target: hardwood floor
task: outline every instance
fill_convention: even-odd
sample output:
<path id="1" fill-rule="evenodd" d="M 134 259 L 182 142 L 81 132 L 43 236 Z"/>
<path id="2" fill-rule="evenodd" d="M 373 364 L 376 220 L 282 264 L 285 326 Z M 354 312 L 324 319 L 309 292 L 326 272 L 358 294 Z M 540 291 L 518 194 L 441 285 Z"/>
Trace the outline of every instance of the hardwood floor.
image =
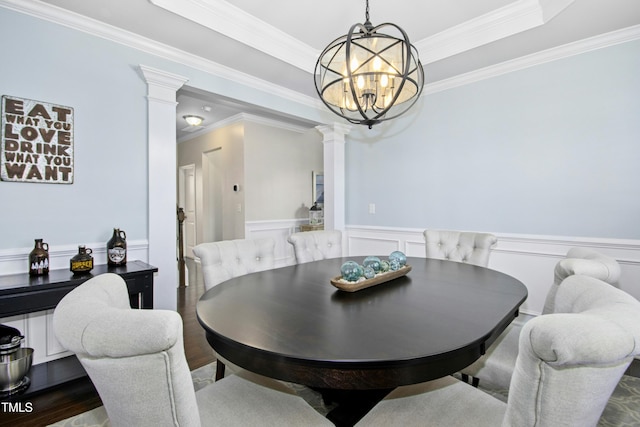
<path id="1" fill-rule="evenodd" d="M 0 406 L 0 427 L 9 426 L 42 427 L 103 405 L 95 389 L 89 380 L 85 378 L 30 398 L 32 411 L 28 413 L 10 413 L 4 408 Z M 183 318 L 185 352 L 190 371 L 215 361 L 215 357 L 205 337 L 204 331 L 196 319 L 195 309 L 197 301 L 204 292 L 204 287 L 200 280 L 195 280 L 195 274 L 189 275 L 194 278 L 190 281 L 190 286 L 177 289 L 177 310 Z M 26 402 L 22 402 L 22 408 L 25 408 Z"/>
<path id="2" fill-rule="evenodd" d="M 191 275 L 190 286 L 178 288 L 177 305 L 177 311 L 182 315 L 184 328 L 183 329 L 185 352 L 190 371 L 215 361 L 215 358 L 212 350 L 206 339 L 204 330 L 197 320 L 196 311 L 196 304 L 199 298 L 205 292 L 202 280 L 196 280 L 195 275 L 195 265 L 192 271 L 190 268 Z"/>

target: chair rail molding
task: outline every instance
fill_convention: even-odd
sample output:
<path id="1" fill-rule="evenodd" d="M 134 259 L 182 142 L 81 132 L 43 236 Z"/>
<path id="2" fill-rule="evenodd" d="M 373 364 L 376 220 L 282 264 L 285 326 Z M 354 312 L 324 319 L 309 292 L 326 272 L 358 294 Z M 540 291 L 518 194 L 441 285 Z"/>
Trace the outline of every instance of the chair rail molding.
<path id="1" fill-rule="evenodd" d="M 557 236 L 499 233 L 489 230 L 478 230 L 493 233 L 499 240 L 490 257 L 489 268 L 506 273 L 522 281 L 528 288 L 529 296 L 521 308 L 522 313 L 534 316 L 541 314 L 548 291 L 553 282 L 555 264 L 566 256 L 567 251 L 573 247 L 583 247 L 592 249 L 615 258 L 621 266 L 621 277 L 619 287 L 636 298 L 640 300 L 640 240 Z M 343 232 L 343 251 L 346 256 L 387 255 L 395 250 L 401 250 L 409 257 L 425 257 L 424 228 L 407 228 L 348 225 Z M 306 219 L 288 219 L 284 220 L 249 221 L 245 223 L 245 238 L 272 237 L 276 242 L 276 268 L 296 263 L 292 247 L 287 241 L 287 237 L 294 232 L 299 231 L 299 226 L 306 223 Z"/>
<path id="2" fill-rule="evenodd" d="M 532 315 L 539 315 L 542 311 L 547 293 L 553 282 L 555 264 L 564 257 L 571 247 L 583 247 L 592 249 L 615 258 L 621 266 L 620 288 L 640 300 L 640 241 L 636 240 L 517 234 L 499 233 L 488 230 L 498 238 L 498 242 L 492 253 L 489 263 L 489 268 L 511 275 L 522 281 L 528 288 L 529 296 L 521 308 L 521 312 Z M 400 249 L 409 257 L 425 257 L 424 229 L 365 226 L 350 225 L 346 227 L 346 252 L 350 256 L 383 255 Z"/>

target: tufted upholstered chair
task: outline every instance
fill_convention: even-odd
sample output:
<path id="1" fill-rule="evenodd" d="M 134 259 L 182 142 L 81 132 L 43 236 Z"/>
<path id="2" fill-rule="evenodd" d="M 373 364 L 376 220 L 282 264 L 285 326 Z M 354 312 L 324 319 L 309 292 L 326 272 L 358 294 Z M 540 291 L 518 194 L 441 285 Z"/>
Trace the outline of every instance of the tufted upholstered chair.
<path id="1" fill-rule="evenodd" d="M 342 257 L 342 233 L 337 230 L 326 230 L 322 231 L 311 231 L 294 233 L 288 237 L 287 241 L 293 245 L 297 263 L 303 263 L 325 259 Z"/>
<path id="2" fill-rule="evenodd" d="M 309 425 L 328 426 L 332 425 L 301 398 L 293 394 L 262 386 L 236 375 L 232 375 L 195 392 L 184 353 L 181 316 L 176 312 L 165 310 L 131 310 L 126 284 L 120 276 L 109 273 L 92 278 L 73 290 L 63 298 L 54 311 L 53 324 L 55 335 L 63 346 L 76 354 L 96 388 L 107 412 L 111 425 L 115 427 L 184 426 L 217 425 L 221 426 L 282 425 Z"/>
<path id="3" fill-rule="evenodd" d="M 480 382 L 496 389 L 508 390 L 518 352 L 518 341 L 523 324 L 516 319 L 493 344 L 482 357 L 462 371 L 463 378 L 474 377 L 473 382 L 476 386 Z M 554 270 L 554 282 L 548 293 L 543 314 L 549 314 L 555 312 L 555 302 L 557 290 L 563 280 L 569 276 L 577 274 L 596 278 L 615 286 L 620 278 L 620 265 L 612 258 L 592 250 L 583 248 L 572 248 L 567 252 L 566 257 L 557 263 Z"/>
<path id="4" fill-rule="evenodd" d="M 254 272 L 262 271 L 274 268 L 275 264 L 275 241 L 269 237 L 261 239 L 241 239 L 202 243 L 193 248 L 194 254 L 200 259 L 204 282 L 205 290 L 209 290 L 216 285 L 229 279 Z M 233 372 L 239 372 L 241 369 L 216 353 L 217 364 L 216 381 L 224 377 L 225 366 L 229 366 Z"/>
<path id="5" fill-rule="evenodd" d="M 590 276 L 604 281 L 616 287 L 620 278 L 621 272 L 620 266 L 614 258 L 605 255 L 590 249 L 577 247 L 570 249 L 567 253 L 566 258 L 560 261 L 556 266 L 554 272 L 554 284 L 549 291 L 545 303 L 543 314 L 554 312 L 555 294 L 560 283 L 568 276 L 577 274 Z"/>
<path id="6" fill-rule="evenodd" d="M 486 233 L 465 232 L 444 230 L 424 230 L 424 234 L 426 246 L 426 257 L 429 258 L 449 260 L 467 263 L 485 267 L 488 265 L 490 254 L 493 246 L 498 242 L 494 235 Z"/>
<path id="7" fill-rule="evenodd" d="M 275 267 L 275 241 L 269 237 L 261 239 L 241 239 L 202 243 L 193 248 L 194 254 L 200 259 L 205 288 L 207 290 L 224 281 L 249 273 L 271 269 Z"/>
<path id="8" fill-rule="evenodd" d="M 640 355 L 640 302 L 626 293 L 592 277 L 573 275 L 564 280 L 556 295 L 556 313 L 538 316 L 525 324 L 519 339 L 519 353 L 509 390 L 508 402 L 504 403 L 484 392 L 452 377 L 447 377 L 421 384 L 400 387 L 393 391 L 366 415 L 357 425 L 369 427 L 396 425 L 426 426 L 525 427 L 581 427 L 596 426 L 609 399 L 620 379 L 635 356 Z"/>

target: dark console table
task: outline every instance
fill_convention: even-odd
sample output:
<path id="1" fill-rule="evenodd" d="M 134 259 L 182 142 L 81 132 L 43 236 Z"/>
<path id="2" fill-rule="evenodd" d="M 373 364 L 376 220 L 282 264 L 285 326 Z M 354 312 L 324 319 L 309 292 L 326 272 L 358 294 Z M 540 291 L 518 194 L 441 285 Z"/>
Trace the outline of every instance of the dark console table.
<path id="1" fill-rule="evenodd" d="M 125 266 L 112 267 L 105 265 L 97 265 L 89 274 L 79 275 L 73 274 L 69 269 L 51 270 L 47 276 L 31 277 L 28 273 L 0 276 L 0 318 L 39 311 L 53 309 L 64 296 L 73 289 L 92 277 L 109 272 L 118 274 L 124 278 L 128 286 L 132 308 L 153 308 L 153 273 L 158 271 L 157 268 L 140 261 L 130 261 Z"/>
<path id="2" fill-rule="evenodd" d="M 153 309 L 153 275 L 159 269 L 140 261 L 130 261 L 124 266 L 112 267 L 105 265 L 96 265 L 90 273 L 77 275 L 66 269 L 51 270 L 47 276 L 31 277 L 28 273 L 0 276 L 0 318 L 46 310 L 55 308 L 59 301 L 73 289 L 89 279 L 98 275 L 109 272 L 119 274 L 125 281 L 129 290 L 131 308 Z M 28 375 L 31 380 L 31 385 L 25 392 L 14 397 L 18 399 L 23 399 L 36 393 L 85 376 L 85 372 L 75 356 L 71 356 L 33 366 Z"/>

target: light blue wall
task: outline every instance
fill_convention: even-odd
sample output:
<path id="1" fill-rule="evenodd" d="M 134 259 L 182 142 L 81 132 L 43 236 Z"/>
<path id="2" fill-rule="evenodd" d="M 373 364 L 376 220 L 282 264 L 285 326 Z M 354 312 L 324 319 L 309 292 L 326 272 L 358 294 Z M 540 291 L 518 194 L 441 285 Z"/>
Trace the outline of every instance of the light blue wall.
<path id="1" fill-rule="evenodd" d="M 640 167 L 640 42 L 636 41 L 531 68 L 425 97 L 411 115 L 372 131 L 357 127 L 347 138 L 347 224 L 374 225 L 397 227 L 445 227 L 515 233 L 640 238 Z M 147 239 L 147 173 L 146 86 L 138 71 L 139 63 L 190 78 L 187 85 L 321 122 L 340 120 L 332 115 L 212 75 L 202 71 L 55 24 L 0 8 L 0 38 L 3 42 L 3 60 L 0 69 L 0 93 L 73 107 L 75 114 L 75 183 L 68 185 L 0 182 L 0 250 L 33 246 L 33 239 L 42 237 L 53 246 L 107 241 L 116 226 L 126 230 L 129 239 Z M 368 203 L 376 203 L 376 215 L 367 214 Z M 174 165 L 167 165 L 167 171 L 174 173 Z"/>
<path id="2" fill-rule="evenodd" d="M 0 69 L 0 94 L 74 107 L 75 182 L 70 185 L 0 182 L 0 250 L 32 247 L 34 238 L 43 238 L 52 246 L 108 241 L 114 226 L 125 230 L 129 240 L 147 239 L 148 216 L 147 197 L 147 88 L 138 68 L 141 64 L 187 77 L 189 86 L 232 97 L 313 120 L 319 119 L 317 110 L 217 77 L 197 69 L 52 23 L 0 8 L 0 37 L 3 47 L 3 57 Z M 167 165 L 167 173 L 175 173 L 175 165 Z"/>
<path id="3" fill-rule="evenodd" d="M 526 69 L 461 87 L 425 96 L 413 114 L 379 130 L 355 129 L 347 138 L 347 223 L 353 225 L 480 230 L 510 233 L 639 239 L 640 232 L 640 41 L 635 41 Z M 376 215 L 368 214 L 368 203 L 376 203 Z M 385 136 L 371 142 L 371 135 Z"/>
<path id="4" fill-rule="evenodd" d="M 0 38 L 3 42 L 3 64 L 0 68 L 0 92 L 4 94 L 74 107 L 74 183 L 70 185 L 29 183 L 0 182 L 2 236 L 0 240 L 0 249 L 33 246 L 33 238 L 44 238 L 51 246 L 75 243 L 107 241 L 114 227 L 122 227 L 131 239 L 146 239 L 147 218 L 146 113 L 146 85 L 127 58 L 120 58 L 122 50 L 111 44 L 50 23 L 0 9 Z"/>

